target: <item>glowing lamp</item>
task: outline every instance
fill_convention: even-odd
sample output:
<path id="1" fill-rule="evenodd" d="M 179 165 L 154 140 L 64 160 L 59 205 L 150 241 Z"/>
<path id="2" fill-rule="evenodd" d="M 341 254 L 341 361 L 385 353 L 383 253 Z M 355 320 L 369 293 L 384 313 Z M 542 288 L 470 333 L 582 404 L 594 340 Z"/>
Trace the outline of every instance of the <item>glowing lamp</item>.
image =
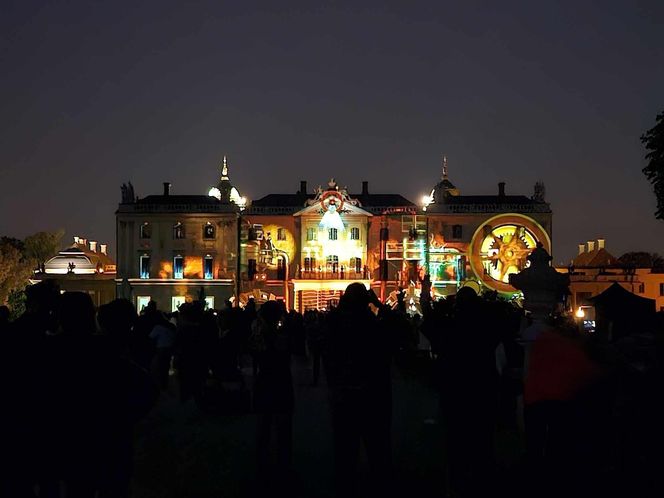
<path id="1" fill-rule="evenodd" d="M 580 306 L 575 313 L 575 316 L 580 319 L 582 319 L 585 317 L 585 313 L 583 309 Z"/>

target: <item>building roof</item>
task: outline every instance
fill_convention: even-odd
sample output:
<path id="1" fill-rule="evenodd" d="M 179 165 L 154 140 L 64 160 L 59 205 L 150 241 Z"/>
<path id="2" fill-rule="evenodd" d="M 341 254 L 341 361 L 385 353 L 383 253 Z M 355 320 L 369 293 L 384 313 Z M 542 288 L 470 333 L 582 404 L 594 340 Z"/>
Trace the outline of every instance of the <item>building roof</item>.
<path id="1" fill-rule="evenodd" d="M 150 195 L 136 200 L 136 204 L 206 204 L 217 205 L 221 202 L 215 198 L 208 195 L 172 195 Z"/>
<path id="2" fill-rule="evenodd" d="M 502 196 L 498 195 L 460 195 L 456 196 L 448 196 L 445 201 L 448 204 L 542 204 L 524 195 L 506 195 Z"/>
<path id="3" fill-rule="evenodd" d="M 572 265 L 576 268 L 604 268 L 618 265 L 618 260 L 603 247 L 590 251 L 586 251 L 576 256 L 572 261 Z"/>
<path id="4" fill-rule="evenodd" d="M 269 210 L 284 213 L 292 211 L 294 213 L 306 206 L 308 200 L 315 199 L 316 195 L 314 193 L 308 194 L 297 193 L 293 194 L 269 194 L 259 199 L 253 200 L 248 212 L 258 213 Z M 358 200 L 361 208 L 373 214 L 379 213 L 386 209 L 393 208 L 416 208 L 415 204 L 399 194 L 366 194 L 349 194 L 349 198 Z"/>

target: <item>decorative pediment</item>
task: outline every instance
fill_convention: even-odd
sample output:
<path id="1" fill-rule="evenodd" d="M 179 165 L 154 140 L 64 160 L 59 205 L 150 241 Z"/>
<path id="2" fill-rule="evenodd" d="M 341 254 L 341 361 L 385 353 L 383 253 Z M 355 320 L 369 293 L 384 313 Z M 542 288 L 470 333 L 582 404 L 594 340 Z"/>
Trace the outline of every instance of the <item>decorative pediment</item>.
<path id="1" fill-rule="evenodd" d="M 303 209 L 295 213 L 294 216 L 311 215 L 323 216 L 330 213 L 338 213 L 339 215 L 374 216 L 370 213 L 362 209 L 359 200 L 350 197 L 346 187 L 340 189 L 333 177 L 328 184 L 328 188 L 324 190 L 321 186 L 318 187 L 315 198 L 307 200 L 307 206 Z"/>

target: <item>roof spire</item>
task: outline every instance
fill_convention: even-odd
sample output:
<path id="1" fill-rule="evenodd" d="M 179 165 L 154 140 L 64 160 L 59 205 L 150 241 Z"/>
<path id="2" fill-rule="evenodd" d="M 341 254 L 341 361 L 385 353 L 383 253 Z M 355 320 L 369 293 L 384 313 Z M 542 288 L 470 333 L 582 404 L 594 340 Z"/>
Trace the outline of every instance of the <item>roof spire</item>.
<path id="1" fill-rule="evenodd" d="M 223 157 L 221 176 L 221 180 L 228 180 L 228 173 L 227 158 L 225 154 Z"/>
<path id="2" fill-rule="evenodd" d="M 444 180 L 448 179 L 448 170 L 447 159 L 446 155 L 443 155 L 442 170 L 442 179 Z"/>

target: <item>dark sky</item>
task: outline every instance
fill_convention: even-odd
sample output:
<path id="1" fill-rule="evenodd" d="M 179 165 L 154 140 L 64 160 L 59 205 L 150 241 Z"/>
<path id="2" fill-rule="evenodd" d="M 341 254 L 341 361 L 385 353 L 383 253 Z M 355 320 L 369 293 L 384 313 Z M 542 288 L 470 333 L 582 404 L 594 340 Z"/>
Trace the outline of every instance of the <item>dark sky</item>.
<path id="1" fill-rule="evenodd" d="M 603 236 L 616 256 L 631 249 L 664 252 L 664 222 L 654 220 L 655 199 L 642 173 L 644 150 L 638 136 L 654 125 L 656 114 L 664 109 L 664 1 L 497 2 L 391 1 L 368 2 L 188 1 L 119 2 L 86 0 L 43 2 L 3 0 L 0 7 L 0 125 L 0 234 L 22 237 L 35 231 L 59 229 L 114 245 L 115 217 L 121 183 L 131 179 L 139 196 L 160 192 L 163 180 L 173 182 L 173 193 L 204 193 L 217 179 L 219 157 L 229 155 L 231 180 L 251 199 L 273 192 L 295 192 L 302 178 L 317 186 L 333 176 L 354 191 L 367 179 L 373 192 L 398 192 L 417 202 L 438 181 L 441 153 L 448 154 L 451 180 L 466 194 L 492 194 L 498 181 L 507 181 L 507 192 L 531 195 L 535 180 L 544 180 L 554 212 L 554 255 L 556 263 L 573 255 L 579 242 Z"/>

